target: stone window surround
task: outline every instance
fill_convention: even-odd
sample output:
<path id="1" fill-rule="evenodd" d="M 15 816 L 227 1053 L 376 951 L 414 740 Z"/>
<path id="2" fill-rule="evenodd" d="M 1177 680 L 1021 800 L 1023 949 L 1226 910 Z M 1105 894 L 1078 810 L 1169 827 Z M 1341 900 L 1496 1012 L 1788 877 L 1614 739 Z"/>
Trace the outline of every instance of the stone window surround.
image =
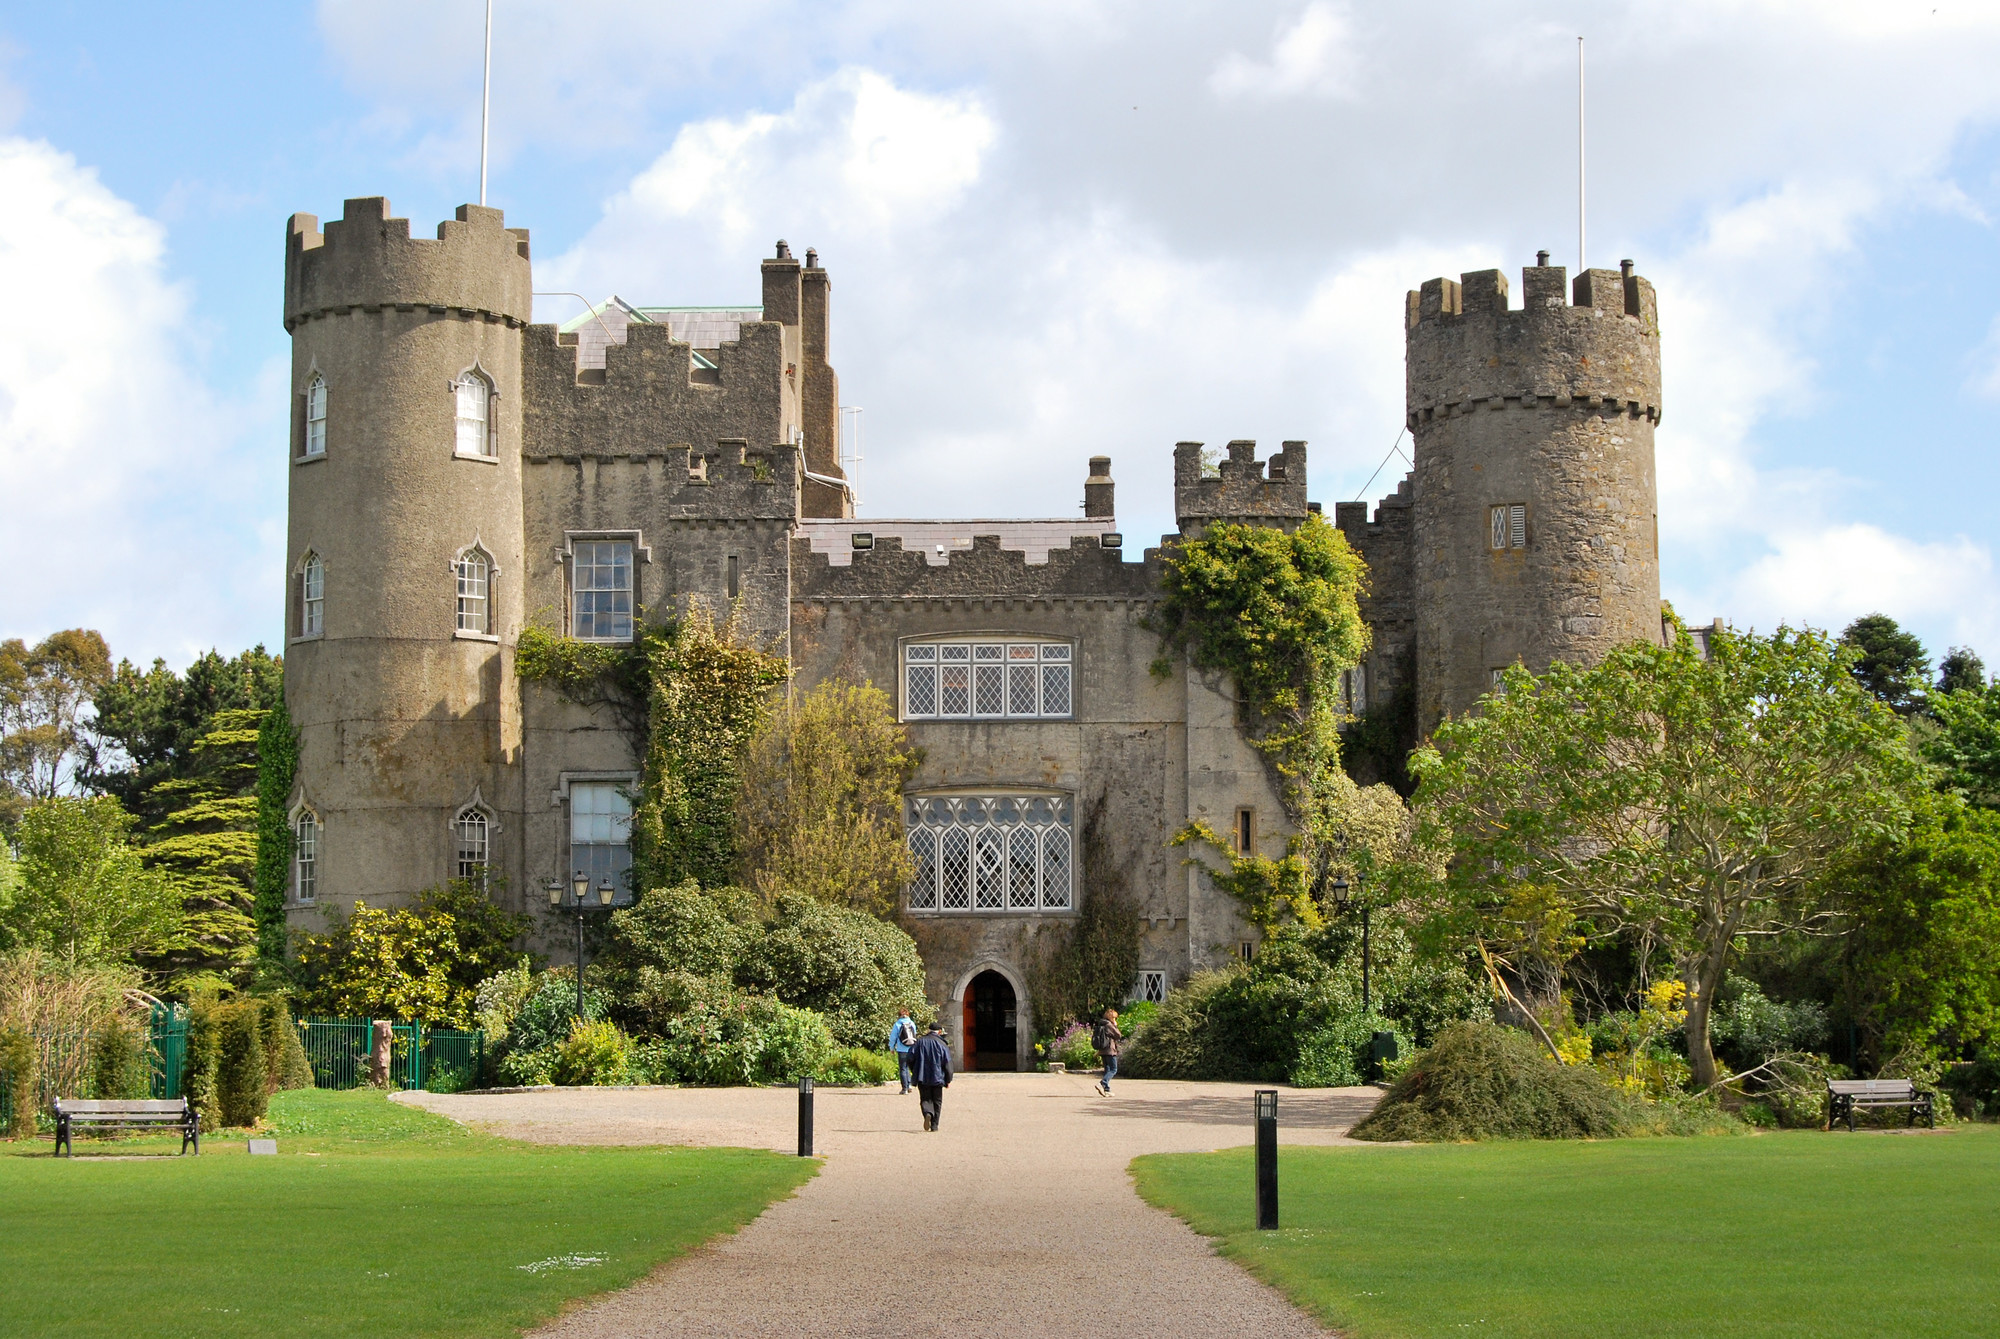
<path id="1" fill-rule="evenodd" d="M 1141 967 L 1136 973 L 1134 985 L 1128 1002 L 1164 1002 L 1169 989 L 1169 974 L 1166 969 Z"/>
<path id="2" fill-rule="evenodd" d="M 312 907 L 316 905 L 316 898 L 301 898 L 298 894 L 298 853 L 296 847 L 296 837 L 301 817 L 311 814 L 315 827 L 315 847 L 313 859 L 315 884 L 323 861 L 326 832 L 326 825 L 317 808 L 302 788 L 287 812 L 287 828 L 295 846 L 287 865 L 285 891 L 286 907 Z"/>
<path id="3" fill-rule="evenodd" d="M 481 862 L 484 869 L 490 871 L 492 864 L 492 841 L 503 830 L 497 814 L 484 800 L 481 786 L 475 785 L 470 798 L 453 808 L 446 826 L 451 852 L 452 868 L 456 871 L 464 855 L 458 827 L 468 814 L 476 813 L 484 820 L 485 828 L 483 839 L 486 858 Z M 456 877 L 468 877 L 461 872 Z"/>
<path id="4" fill-rule="evenodd" d="M 325 640 L 325 582 L 327 563 L 315 544 L 309 543 L 302 551 L 287 580 L 287 645 Z M 315 632 L 304 632 L 304 580 L 306 565 L 315 558 L 320 564 L 321 585 L 319 627 Z"/>
<path id="5" fill-rule="evenodd" d="M 943 887 L 937 886 L 937 905 L 916 907 L 910 904 L 911 887 L 904 888 L 904 907 L 907 914 L 918 919 L 1057 917 L 1072 918 L 1078 914 L 1081 901 L 1078 890 L 1080 863 L 1074 817 L 1075 793 L 1038 784 L 1012 785 L 997 781 L 989 784 L 966 784 L 931 787 L 903 794 L 906 845 L 910 838 L 908 811 L 911 801 L 938 799 L 987 799 L 999 797 L 1018 799 L 1047 799 L 1071 810 L 1068 826 L 1069 848 L 1065 860 L 1068 889 L 1066 906 L 1038 905 L 1034 907 L 1004 905 L 1008 895 L 1003 886 L 1003 905 L 980 907 L 974 890 L 978 875 L 970 866 L 967 872 L 969 905 L 960 908 L 943 906 Z M 933 852 L 932 860 L 942 860 L 942 852 Z M 966 855 L 970 860 L 974 853 L 969 845 Z"/>
<path id="6" fill-rule="evenodd" d="M 898 637 L 896 649 L 896 705 L 900 721 L 933 724 L 952 722 L 1018 722 L 1027 723 L 1072 722 L 1077 721 L 1077 667 L 1080 657 L 1077 639 L 1073 636 L 1028 633 L 1020 630 L 972 630 L 967 629 L 914 634 Z M 909 649 L 913 646 L 948 644 L 952 643 L 1042 645 L 1066 645 L 1069 649 L 1069 710 L 1062 714 L 985 714 L 945 715 L 937 712 L 913 714 L 910 705 Z M 1043 661 L 1038 657 L 1035 663 L 1038 675 Z"/>
<path id="7" fill-rule="evenodd" d="M 298 416 L 294 425 L 296 438 L 292 456 L 292 464 L 299 466 L 320 462 L 327 458 L 327 426 L 330 407 L 330 381 L 318 367 L 315 358 L 308 362 L 305 386 L 298 394 Z M 328 402 L 322 412 L 320 451 L 311 452 L 311 396 L 315 385 Z"/>
<path id="8" fill-rule="evenodd" d="M 639 565 L 651 563 L 651 549 L 644 542 L 642 529 L 593 529 L 565 530 L 563 544 L 556 551 L 556 563 L 563 583 L 562 598 L 563 621 L 566 634 L 573 628 L 573 597 L 572 580 L 575 544 L 579 541 L 625 541 L 631 543 L 633 551 L 633 623 L 636 636 L 641 614 Z M 629 645 L 633 639 L 579 638 L 593 644 Z"/>

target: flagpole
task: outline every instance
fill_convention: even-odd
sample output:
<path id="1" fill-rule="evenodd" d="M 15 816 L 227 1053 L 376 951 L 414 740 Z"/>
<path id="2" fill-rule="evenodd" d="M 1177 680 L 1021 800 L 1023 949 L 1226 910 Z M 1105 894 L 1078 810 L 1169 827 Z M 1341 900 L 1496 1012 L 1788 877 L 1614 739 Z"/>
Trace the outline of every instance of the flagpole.
<path id="1" fill-rule="evenodd" d="M 488 145 L 490 110 L 491 54 L 492 18 L 493 8 L 492 0 L 486 0 L 485 13 L 485 31 L 479 181 L 479 202 L 482 207 L 487 203 Z"/>
<path id="2" fill-rule="evenodd" d="M 1586 195 L 1585 158 L 1585 76 L 1584 37 L 1578 36 L 1578 196 L 1579 274 L 1587 270 L 1586 245 L 1587 238 L 1585 204 Z"/>

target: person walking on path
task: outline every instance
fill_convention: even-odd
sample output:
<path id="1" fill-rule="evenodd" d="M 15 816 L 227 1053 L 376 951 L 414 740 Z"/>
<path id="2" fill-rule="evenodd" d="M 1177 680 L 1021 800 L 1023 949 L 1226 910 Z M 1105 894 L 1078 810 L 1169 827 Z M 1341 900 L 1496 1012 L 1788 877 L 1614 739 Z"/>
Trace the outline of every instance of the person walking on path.
<path id="1" fill-rule="evenodd" d="M 925 1130 L 934 1132 L 938 1129 L 944 1091 L 952 1082 L 952 1066 L 949 1048 L 945 1040 L 942 1020 L 932 1024 L 930 1031 L 916 1041 L 911 1054 L 910 1069 L 920 1097 L 920 1109 Z"/>
<path id="2" fill-rule="evenodd" d="M 1112 1079 L 1117 1071 L 1121 1044 L 1123 1036 L 1117 1025 L 1117 1010 L 1107 1009 L 1093 1031 L 1092 1043 L 1102 1062 L 1104 1071 L 1098 1087 L 1106 1096 L 1110 1095 Z"/>
<path id="3" fill-rule="evenodd" d="M 917 1040 L 917 1031 L 909 1010 L 905 1008 L 899 1010 L 890 1035 L 890 1048 L 897 1056 L 902 1096 L 910 1092 L 912 1084 L 911 1067 L 911 1052 Z"/>

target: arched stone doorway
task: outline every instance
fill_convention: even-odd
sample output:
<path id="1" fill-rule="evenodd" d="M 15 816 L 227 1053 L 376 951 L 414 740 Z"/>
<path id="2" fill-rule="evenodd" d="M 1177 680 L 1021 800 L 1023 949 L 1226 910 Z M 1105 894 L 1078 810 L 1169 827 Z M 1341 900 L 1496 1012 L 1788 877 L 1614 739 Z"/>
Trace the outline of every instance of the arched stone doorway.
<path id="1" fill-rule="evenodd" d="M 962 999 L 962 1025 L 964 1068 L 968 1070 L 995 1071 L 1016 1071 L 1019 1067 L 1019 1029 L 1023 1022 L 1014 985 L 1000 972 L 989 969 L 977 973 L 966 985 Z"/>

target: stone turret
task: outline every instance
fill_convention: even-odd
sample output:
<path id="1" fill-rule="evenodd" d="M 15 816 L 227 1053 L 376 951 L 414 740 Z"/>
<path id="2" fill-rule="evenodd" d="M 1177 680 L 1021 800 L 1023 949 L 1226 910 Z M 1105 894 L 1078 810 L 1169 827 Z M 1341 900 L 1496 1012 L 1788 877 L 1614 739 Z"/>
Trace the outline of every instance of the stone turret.
<path id="1" fill-rule="evenodd" d="M 1289 531 L 1303 522 L 1308 513 L 1305 441 L 1286 441 L 1278 453 L 1265 461 L 1257 460 L 1254 440 L 1232 440 L 1213 476 L 1204 474 L 1201 458 L 1203 443 L 1188 441 L 1177 443 L 1174 454 L 1176 515 L 1181 533 L 1193 538 L 1209 523 L 1226 521 L 1280 526 Z"/>
<path id="2" fill-rule="evenodd" d="M 1575 280 L 1571 302 L 1564 268 L 1540 264 L 1523 270 L 1524 306 L 1510 308 L 1507 278 L 1497 269 L 1429 280 L 1407 301 L 1407 422 L 1414 439 L 1414 572 L 1418 728 L 1427 732 L 1445 715 L 1466 711 L 1517 660 L 1538 673 L 1554 661 L 1589 664 L 1618 644 L 1661 636 L 1654 441 L 1661 401 L 1655 290 L 1626 263 L 1621 271 L 1589 270 Z"/>
<path id="3" fill-rule="evenodd" d="M 346 908 L 358 897 L 398 899 L 458 873 L 456 820 L 472 811 L 482 817 L 486 861 L 519 899 L 520 725 L 511 654 L 523 622 L 522 345 L 532 289 L 527 232 L 507 229 L 499 210 L 466 204 L 429 239 L 411 237 L 408 221 L 391 217 L 386 199 L 347 200 L 343 215 L 321 230 L 314 215 L 294 214 L 287 229 L 284 320 L 292 339 L 293 422 L 288 517 L 287 703 L 301 740 L 294 810 L 311 809 L 324 836 L 314 875 L 314 905 Z"/>

